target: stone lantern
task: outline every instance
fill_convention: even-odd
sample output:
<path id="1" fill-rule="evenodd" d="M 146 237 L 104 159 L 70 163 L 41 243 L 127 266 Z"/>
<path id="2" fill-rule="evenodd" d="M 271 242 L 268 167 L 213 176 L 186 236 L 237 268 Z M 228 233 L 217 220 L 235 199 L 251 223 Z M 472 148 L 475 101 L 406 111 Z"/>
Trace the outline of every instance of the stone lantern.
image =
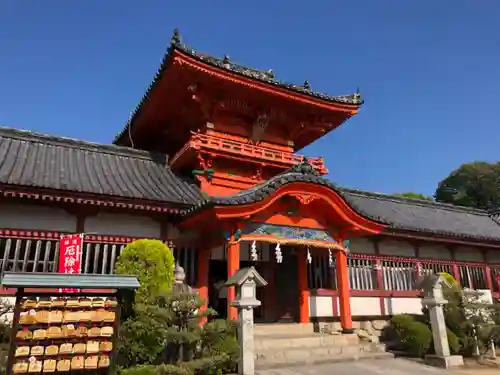
<path id="1" fill-rule="evenodd" d="M 459 355 L 450 355 L 449 345 L 447 335 L 447 329 L 444 316 L 443 306 L 449 302 L 444 298 L 443 289 L 443 284 L 450 286 L 444 277 L 441 275 L 434 274 L 423 277 L 418 288 L 423 289 L 424 297 L 422 300 L 422 305 L 428 308 L 435 352 L 435 355 L 428 355 L 424 357 L 427 364 L 447 368 L 463 365 L 463 358 Z"/>
<path id="2" fill-rule="evenodd" d="M 235 287 L 235 299 L 231 302 L 231 306 L 236 307 L 238 311 L 239 328 L 238 333 L 238 338 L 240 349 L 240 359 L 238 365 L 238 372 L 242 375 L 254 375 L 255 369 L 254 328 L 254 314 L 253 309 L 261 305 L 261 301 L 257 300 L 256 295 L 256 287 L 261 287 L 268 284 L 257 271 L 254 267 L 239 269 L 225 284 L 226 287 Z"/>
<path id="3" fill-rule="evenodd" d="M 174 275 L 175 283 L 172 288 L 172 291 L 174 294 L 179 293 L 191 293 L 193 289 L 189 285 L 184 283 L 186 275 L 185 274 L 184 268 L 182 267 L 177 263 L 175 265 L 174 271 Z"/>

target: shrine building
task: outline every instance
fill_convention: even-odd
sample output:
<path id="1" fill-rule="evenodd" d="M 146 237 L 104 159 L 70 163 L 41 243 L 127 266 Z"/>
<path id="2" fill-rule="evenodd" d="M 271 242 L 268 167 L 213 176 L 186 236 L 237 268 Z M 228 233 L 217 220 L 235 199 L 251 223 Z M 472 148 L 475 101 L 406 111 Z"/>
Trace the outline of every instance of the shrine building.
<path id="1" fill-rule="evenodd" d="M 358 112 L 363 103 L 360 93 L 333 96 L 315 92 L 308 82 L 293 85 L 279 81 L 273 71 L 262 71 L 235 64 L 229 57 L 218 58 L 200 53 L 184 45 L 177 31 L 155 77 L 127 123 L 112 144 L 99 144 L 8 128 L 0 128 L 0 271 L 57 272 L 60 235 L 75 233 L 85 233 L 81 273 L 112 274 L 117 256 L 126 244 L 138 238 L 158 238 L 171 246 L 177 261 L 186 271 L 187 281 L 214 306 L 218 299 L 214 284 L 227 279 L 241 267 L 253 265 L 270 285 L 258 290 L 263 304 L 256 312 L 256 321 L 265 322 L 340 320 L 345 332 L 353 330 L 353 321 L 421 311 L 417 279 L 426 273 L 449 272 L 465 287 L 488 290 L 496 297 L 500 296 L 500 222 L 498 213 L 337 187 L 324 176 L 329 172 L 322 156 L 306 158 L 299 151 L 321 137 L 329 134 Z M 235 319 L 235 310 L 230 307 L 219 312 Z M 227 290 L 228 302 L 234 298 L 234 290 Z M 4 296 L 12 295 L 13 290 L 1 289 Z"/>

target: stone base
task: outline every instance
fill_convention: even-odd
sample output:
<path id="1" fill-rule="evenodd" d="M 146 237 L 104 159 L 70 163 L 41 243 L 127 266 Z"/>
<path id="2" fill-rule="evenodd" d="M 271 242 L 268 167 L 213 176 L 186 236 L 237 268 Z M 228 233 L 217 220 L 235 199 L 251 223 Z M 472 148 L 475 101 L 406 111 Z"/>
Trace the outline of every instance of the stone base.
<path id="1" fill-rule="evenodd" d="M 462 356 L 458 355 L 451 355 L 446 357 L 434 355 L 425 355 L 425 363 L 431 366 L 443 368 L 449 368 L 461 366 L 464 364 Z"/>

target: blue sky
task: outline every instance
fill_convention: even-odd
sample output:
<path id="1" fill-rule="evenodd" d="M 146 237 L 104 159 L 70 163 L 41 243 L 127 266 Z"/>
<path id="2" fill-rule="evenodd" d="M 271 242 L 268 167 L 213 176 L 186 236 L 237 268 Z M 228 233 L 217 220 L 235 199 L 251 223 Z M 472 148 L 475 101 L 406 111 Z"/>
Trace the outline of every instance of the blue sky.
<path id="1" fill-rule="evenodd" d="M 157 69 L 170 39 L 172 29 L 178 26 L 185 41 L 199 50 L 220 56 L 228 53 L 233 61 L 256 68 L 273 69 L 279 79 L 296 83 L 308 79 L 313 89 L 331 94 L 351 93 L 359 86 L 366 101 L 359 114 L 338 129 L 304 150 L 305 155 L 325 156 L 331 179 L 343 186 L 388 193 L 410 190 L 432 195 L 438 182 L 463 163 L 476 160 L 495 161 L 499 159 L 500 131 L 499 99 L 500 95 L 500 2 L 496 0 L 469 1 L 461 0 L 424 1 L 382 0 L 335 1 L 331 0 L 301 1 L 155 1 L 95 0 L 77 1 L 47 0 L 43 1 L 5 0 L 0 3 L 0 125 L 9 126 L 99 142 L 110 142 L 126 121 L 130 112 L 139 101 Z"/>

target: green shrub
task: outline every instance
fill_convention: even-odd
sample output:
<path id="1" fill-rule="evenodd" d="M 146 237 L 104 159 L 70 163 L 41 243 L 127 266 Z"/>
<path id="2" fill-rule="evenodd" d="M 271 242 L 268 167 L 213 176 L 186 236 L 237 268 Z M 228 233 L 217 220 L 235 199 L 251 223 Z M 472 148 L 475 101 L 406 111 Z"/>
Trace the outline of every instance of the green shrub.
<path id="1" fill-rule="evenodd" d="M 460 353 L 461 349 L 461 345 L 459 339 L 455 333 L 454 333 L 449 329 L 447 329 L 447 336 L 450 350 L 450 354 L 456 354 Z"/>
<path id="2" fill-rule="evenodd" d="M 407 326 L 407 329 L 402 338 L 402 342 L 404 350 L 411 355 L 421 357 L 426 354 L 431 346 L 432 338 L 432 334 L 430 328 L 426 324 L 416 321 Z"/>
<path id="3" fill-rule="evenodd" d="M 139 366 L 135 366 L 128 368 L 124 369 L 120 369 L 118 372 L 119 375 L 156 375 L 157 366 L 151 365 L 137 365 Z"/>
<path id="4" fill-rule="evenodd" d="M 416 318 L 414 316 L 406 314 L 401 314 L 393 316 L 390 322 L 390 327 L 398 337 L 400 336 L 402 332 L 406 331 L 407 327 L 411 324 L 415 322 L 416 322 Z"/>
<path id="5" fill-rule="evenodd" d="M 125 369 L 120 369 L 118 373 L 120 375 L 194 375 L 193 371 L 188 367 L 183 365 L 177 366 L 160 364 L 162 365 L 141 365 L 135 366 Z"/>
<path id="6" fill-rule="evenodd" d="M 204 372 L 215 374 L 219 372 L 226 373 L 236 373 L 240 353 L 239 344 L 237 338 L 237 327 L 238 323 L 234 321 L 227 322 L 226 320 L 215 320 L 206 324 L 203 328 L 201 344 L 202 353 L 205 358 L 210 359 L 210 363 L 206 361 L 200 365 L 204 366 Z"/>
<path id="7" fill-rule="evenodd" d="M 141 239 L 133 242 L 127 245 L 122 251 L 116 262 L 115 273 L 125 275 L 133 275 L 137 276 L 140 283 L 140 287 L 136 294 L 136 301 L 143 301 L 155 294 L 162 291 L 170 290 L 174 282 L 174 277 L 173 273 L 174 267 L 174 258 L 168 246 L 158 240 Z"/>
<path id="8" fill-rule="evenodd" d="M 395 334 L 399 342 L 401 349 L 408 353 L 408 354 L 420 357 L 427 353 L 432 344 L 432 334 L 430 328 L 425 324 L 419 321 L 413 316 L 404 314 L 394 316 L 391 320 L 391 327 Z"/>
<path id="9" fill-rule="evenodd" d="M 134 316 L 130 317 L 123 323 L 119 333 L 118 358 L 119 365 L 128 368 L 134 366 L 149 364 L 158 364 L 164 361 L 170 363 L 182 360 L 188 360 L 195 356 L 203 336 L 203 330 L 199 323 L 201 317 L 215 314 L 211 308 L 200 312 L 204 302 L 197 294 L 189 293 L 174 294 L 170 293 L 161 293 L 135 305 Z M 166 345 L 169 347 L 165 354 Z"/>

